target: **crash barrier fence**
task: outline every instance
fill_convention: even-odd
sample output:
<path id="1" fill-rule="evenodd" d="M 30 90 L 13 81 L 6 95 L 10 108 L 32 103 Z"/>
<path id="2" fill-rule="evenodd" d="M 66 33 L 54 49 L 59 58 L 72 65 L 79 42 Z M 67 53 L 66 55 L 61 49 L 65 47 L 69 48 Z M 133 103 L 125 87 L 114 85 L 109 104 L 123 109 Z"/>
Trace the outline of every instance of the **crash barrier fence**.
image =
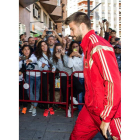
<path id="1" fill-rule="evenodd" d="M 73 75 L 76 73 L 78 73 L 78 77 L 77 77 L 79 80 L 79 73 L 83 73 L 83 71 L 76 71 L 71 74 L 71 79 L 70 79 L 68 73 L 63 71 L 56 71 L 53 75 L 53 101 L 50 101 L 49 98 L 50 97 L 49 86 L 52 86 L 50 83 L 49 85 L 49 73 L 52 73 L 52 71 L 45 70 L 41 71 L 37 70 L 26 70 L 26 73 L 28 72 L 28 83 L 25 81 L 27 81 L 26 76 L 27 74 L 23 74 L 23 94 L 22 99 L 19 99 L 20 102 L 28 102 L 45 103 L 50 104 L 65 105 L 65 109 L 64 107 L 66 113 L 66 117 L 68 117 L 68 110 L 69 106 L 68 102 L 69 88 L 71 88 L 71 94 L 70 92 L 71 100 L 71 115 L 73 118 L 73 113 L 75 109 L 73 109 L 73 105 L 76 105 L 74 104 L 73 103 L 73 99 L 72 101 L 73 95 Z M 47 90 L 46 97 L 47 95 L 47 100 L 44 101 L 42 98 L 42 74 L 45 72 L 47 75 L 47 81 L 46 86 Z M 66 99 L 65 103 L 62 99 L 63 97 L 61 90 L 62 92 L 62 86 L 64 85 L 61 85 L 62 73 L 67 77 L 66 84 Z M 33 92 L 35 97 L 34 100 L 31 100 L 30 97 L 31 97 L 30 92 L 30 82 L 32 74 L 30 73 L 34 72 L 34 90 Z M 36 89 L 37 91 L 36 85 L 37 80 L 36 82 L 37 73 L 40 72 L 40 85 L 39 100 L 36 99 Z M 25 99 L 25 90 L 27 91 L 28 89 L 28 99 Z M 78 105 L 82 105 L 85 103 L 79 103 L 79 95 L 77 98 L 79 104 L 75 104 Z M 69 80 L 72 80 L 71 81 L 71 84 L 69 84 Z"/>

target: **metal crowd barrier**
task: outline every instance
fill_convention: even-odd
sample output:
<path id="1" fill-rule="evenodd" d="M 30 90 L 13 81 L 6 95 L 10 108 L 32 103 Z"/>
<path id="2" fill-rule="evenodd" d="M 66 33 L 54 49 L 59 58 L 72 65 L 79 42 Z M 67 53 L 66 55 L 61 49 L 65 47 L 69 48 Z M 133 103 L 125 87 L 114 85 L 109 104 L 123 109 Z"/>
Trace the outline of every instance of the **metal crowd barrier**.
<path id="1" fill-rule="evenodd" d="M 29 100 L 25 100 L 24 97 L 24 90 L 25 90 L 23 87 L 23 99 L 19 99 L 19 101 L 24 102 L 33 102 L 42 103 L 53 104 L 66 105 L 65 112 L 66 110 L 66 118 L 68 115 L 68 94 L 70 85 L 69 84 L 69 77 L 68 73 L 64 72 L 65 71 L 61 71 L 57 72 L 57 70 L 53 75 L 53 84 L 54 82 L 53 86 L 54 84 L 53 89 L 53 102 L 51 102 L 48 100 L 49 92 L 48 83 L 47 86 L 47 92 L 48 90 L 47 94 L 48 92 L 47 96 L 48 94 L 47 99 L 47 101 L 42 101 L 42 83 L 41 81 L 40 83 L 41 91 L 40 89 L 40 93 L 39 95 L 41 96 L 40 100 L 41 99 L 40 101 L 37 101 L 36 98 L 36 72 L 40 72 L 41 74 L 41 80 L 42 82 L 42 74 L 43 72 L 47 72 L 47 82 L 49 83 L 48 81 L 49 77 L 49 73 L 53 73 L 51 71 L 43 70 L 44 71 L 35 70 L 26 70 L 26 72 L 28 71 L 29 73 L 29 84 L 30 82 L 30 74 L 31 72 L 35 72 L 35 82 L 34 87 L 35 85 L 35 92 L 34 90 L 35 96 L 35 100 L 30 100 L 30 84 L 29 87 Z M 61 76 L 62 78 L 61 74 L 64 73 L 65 73 L 67 77 L 67 89 L 66 98 L 66 102 L 62 102 L 61 99 L 61 95 L 62 97 L 61 92 Z M 60 75 L 60 98 L 59 102 L 55 102 L 54 100 L 55 88 L 55 77 L 56 73 L 59 73 Z M 25 75 L 24 73 L 23 78 L 25 78 L 26 74 Z M 23 84 L 25 83 L 23 79 Z"/>
<path id="2" fill-rule="evenodd" d="M 66 113 L 66 117 L 68 117 L 68 101 L 69 87 L 71 87 L 71 117 L 73 117 L 73 115 L 75 108 L 74 110 L 73 105 L 76 105 L 73 102 L 72 97 L 73 99 L 73 77 L 75 73 L 78 73 L 78 80 L 79 78 L 79 73 L 83 73 L 83 71 L 76 71 L 71 74 L 71 84 L 69 84 L 69 79 L 70 81 L 68 73 L 63 71 L 58 71 L 58 72 L 56 71 L 53 75 L 53 86 L 54 84 L 53 89 L 53 102 L 52 102 L 48 100 L 49 92 L 48 84 L 46 85 L 48 95 L 47 93 L 47 100 L 45 101 L 42 100 L 42 83 L 41 81 L 40 84 L 40 95 L 39 93 L 40 97 L 40 99 L 38 102 L 36 99 L 36 72 L 40 72 L 41 74 L 41 80 L 42 82 L 42 73 L 45 72 L 47 73 L 47 83 L 49 83 L 49 73 L 53 73 L 51 71 L 43 70 L 44 71 L 35 70 L 26 70 L 26 72 L 28 71 L 29 73 L 29 84 L 30 82 L 30 72 L 35 72 L 35 92 L 34 90 L 35 96 L 35 100 L 30 100 L 30 85 L 29 88 L 29 100 L 25 100 L 24 97 L 24 90 L 25 90 L 23 87 L 23 99 L 19 99 L 19 101 L 24 102 L 33 102 L 42 103 L 53 104 L 66 105 L 66 108 L 61 107 L 64 109 L 65 109 Z M 62 78 L 61 74 L 64 73 L 65 73 L 67 78 L 67 89 L 66 98 L 66 102 L 62 102 L 61 99 L 62 101 L 61 95 L 62 97 L 61 88 L 61 76 Z M 54 100 L 55 88 L 55 77 L 56 73 L 59 73 L 60 75 L 59 74 L 60 78 L 60 98 L 59 102 L 55 102 Z M 23 78 L 25 79 L 26 74 L 23 74 Z M 79 103 L 77 104 L 80 105 L 84 105 L 84 103 Z M 23 85 L 25 83 L 24 79 L 23 81 Z M 79 95 L 78 97 L 78 102 L 79 102 Z"/>

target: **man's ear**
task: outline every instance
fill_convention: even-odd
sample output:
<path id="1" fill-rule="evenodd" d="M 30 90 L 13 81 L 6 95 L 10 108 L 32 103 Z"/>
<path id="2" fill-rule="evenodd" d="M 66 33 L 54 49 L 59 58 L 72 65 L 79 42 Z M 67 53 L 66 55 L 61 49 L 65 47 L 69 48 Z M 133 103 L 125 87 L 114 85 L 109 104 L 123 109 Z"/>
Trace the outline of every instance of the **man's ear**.
<path id="1" fill-rule="evenodd" d="M 81 23 L 79 27 L 80 27 L 81 31 L 85 30 L 86 26 L 84 23 Z"/>

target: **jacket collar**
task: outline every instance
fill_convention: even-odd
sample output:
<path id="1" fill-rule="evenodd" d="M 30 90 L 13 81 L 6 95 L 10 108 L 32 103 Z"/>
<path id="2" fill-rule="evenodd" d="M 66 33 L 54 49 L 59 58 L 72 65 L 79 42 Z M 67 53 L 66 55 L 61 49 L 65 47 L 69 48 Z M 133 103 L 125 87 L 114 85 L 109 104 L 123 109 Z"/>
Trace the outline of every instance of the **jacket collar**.
<path id="1" fill-rule="evenodd" d="M 95 34 L 95 31 L 94 30 L 90 30 L 84 37 L 82 40 L 81 44 L 80 44 L 84 52 L 88 49 L 88 45 L 90 40 L 89 41 L 89 37 L 91 34 Z"/>

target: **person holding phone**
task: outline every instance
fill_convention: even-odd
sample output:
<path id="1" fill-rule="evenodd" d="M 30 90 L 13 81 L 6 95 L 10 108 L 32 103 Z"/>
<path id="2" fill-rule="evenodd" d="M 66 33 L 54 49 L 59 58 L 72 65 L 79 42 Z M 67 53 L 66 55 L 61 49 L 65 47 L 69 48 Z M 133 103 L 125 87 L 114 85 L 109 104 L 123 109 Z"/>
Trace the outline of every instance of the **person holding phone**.
<path id="1" fill-rule="evenodd" d="M 30 100 L 37 101 L 39 100 L 40 84 L 40 72 L 30 72 L 30 70 L 39 70 L 37 63 L 37 59 L 35 55 L 33 54 L 31 54 L 31 50 L 29 46 L 28 45 L 28 49 L 27 52 L 23 55 L 27 55 L 28 53 L 28 57 L 24 61 L 25 67 L 26 65 L 26 70 L 29 70 L 27 71 L 26 72 L 26 83 L 29 84 L 29 88 L 27 90 L 27 94 Z M 31 106 L 29 110 L 30 113 L 31 111 L 32 115 L 32 116 L 36 116 L 37 112 L 36 114 L 36 108 L 38 104 L 39 103 L 33 102 L 31 102 Z"/>
<path id="2" fill-rule="evenodd" d="M 26 77 L 25 74 L 26 76 L 26 68 L 24 64 L 25 60 L 29 58 L 30 56 L 30 50 L 29 46 L 25 45 L 24 45 L 22 49 L 23 54 L 24 55 L 20 56 L 19 65 L 19 99 L 23 100 L 23 89 L 24 91 L 24 100 L 28 100 L 27 91 L 24 89 L 23 88 L 24 81 Z M 22 113 L 25 114 L 26 114 L 27 108 L 27 102 L 19 102 L 19 106 L 22 106 L 23 104 Z"/>
<path id="3" fill-rule="evenodd" d="M 67 54 L 69 56 L 68 59 L 68 67 L 71 68 L 72 68 L 73 72 L 78 71 L 83 71 L 83 61 L 84 55 L 82 50 L 79 44 L 80 43 L 76 41 L 72 41 L 70 45 L 70 47 Z M 79 78 L 79 80 L 83 87 L 84 87 L 84 77 L 83 73 L 79 73 L 79 75 L 78 77 L 78 73 L 75 73 L 74 75 L 77 79 Z M 84 93 L 84 91 L 80 93 L 77 98 L 79 99 L 79 101 L 78 99 L 79 103 L 83 103 Z M 78 105 L 78 111 L 80 112 L 82 108 L 82 105 Z"/>
<path id="4" fill-rule="evenodd" d="M 64 71 L 68 73 L 69 77 L 69 83 L 71 83 L 71 79 L 72 69 L 68 67 L 68 57 L 65 53 L 65 49 L 63 49 L 62 45 L 60 43 L 56 43 L 58 44 L 55 44 L 53 55 L 53 62 L 56 67 L 59 71 Z M 74 77 L 73 80 L 73 99 L 72 99 L 74 103 L 74 104 L 78 104 L 78 101 L 76 99 L 77 95 L 82 91 L 83 91 L 83 87 L 82 86 L 78 80 L 78 79 Z M 68 84 L 67 86 L 67 77 L 65 73 L 61 73 L 61 82 L 60 84 L 63 97 L 63 102 L 66 102 L 66 98 L 67 88 Z M 68 117 L 71 117 L 71 113 L 70 104 L 71 104 L 70 100 L 71 100 L 70 96 L 71 92 L 71 88 L 69 88 L 69 93 L 68 98 L 69 102 Z"/>
<path id="5" fill-rule="evenodd" d="M 48 74 L 46 73 L 48 72 L 43 72 L 42 75 L 42 97 L 43 101 L 47 101 L 48 93 L 49 93 L 51 94 L 50 95 L 50 101 L 53 102 L 53 90 L 54 84 L 53 79 L 56 68 L 53 64 L 52 61 L 51 53 L 46 42 L 44 41 L 40 41 L 38 45 L 37 49 L 35 53 L 36 57 L 37 57 L 37 61 L 38 67 L 40 71 L 46 70 L 50 70 L 53 72 Z M 52 104 L 49 104 L 49 110 L 48 108 L 48 104 L 45 103 L 44 106 L 45 110 L 44 111 L 43 116 L 47 117 L 49 112 L 50 112 L 51 115 L 55 114 L 54 113 L 54 111 L 52 107 Z M 49 92 L 48 91 L 47 88 L 48 83 L 50 85 L 49 88 Z M 47 82 L 47 78 L 48 76 L 48 80 Z"/>

